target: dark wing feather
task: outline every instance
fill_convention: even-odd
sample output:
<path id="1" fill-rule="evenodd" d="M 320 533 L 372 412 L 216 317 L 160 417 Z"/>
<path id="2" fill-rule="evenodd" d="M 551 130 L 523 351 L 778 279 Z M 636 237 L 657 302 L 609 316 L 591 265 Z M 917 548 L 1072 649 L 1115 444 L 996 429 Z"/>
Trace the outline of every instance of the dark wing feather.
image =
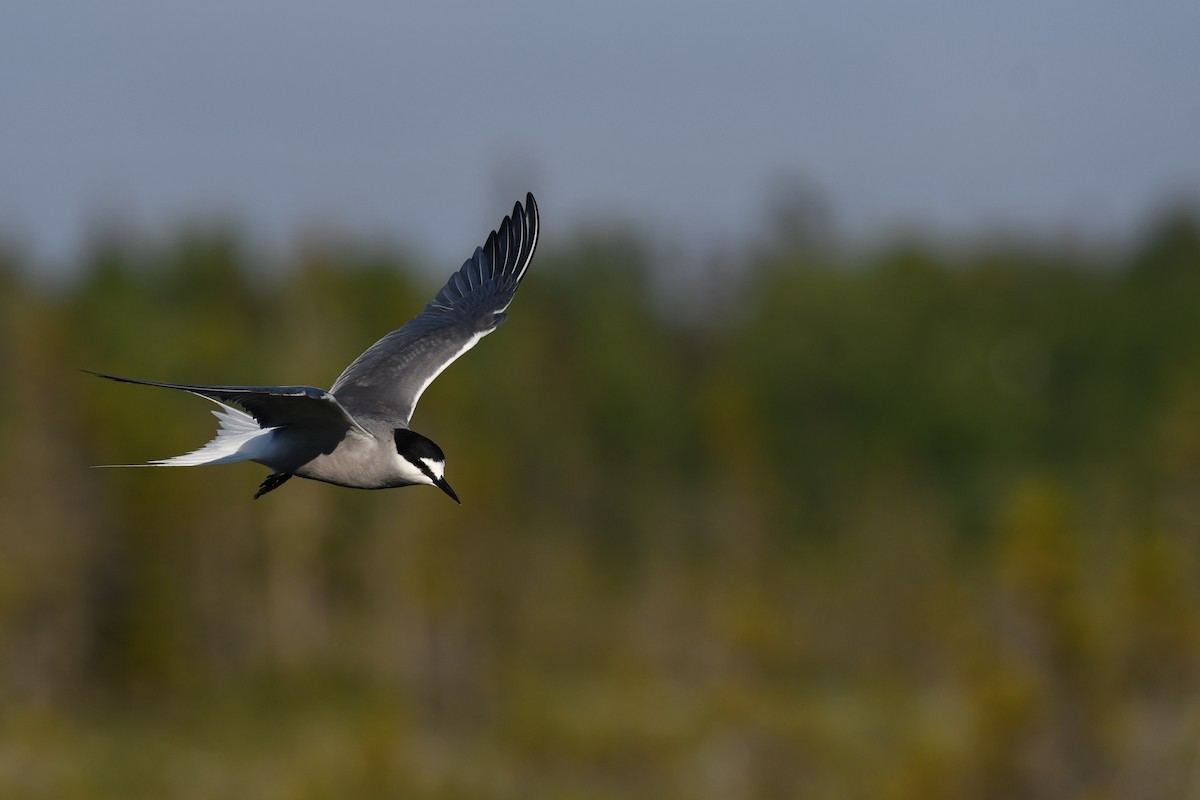
<path id="1" fill-rule="evenodd" d="M 375 343 L 346 368 L 330 390 L 350 414 L 400 421 L 407 424 L 423 391 L 442 370 L 506 320 L 506 311 L 529 265 L 538 241 L 539 219 L 537 205 L 531 193 L 527 195 L 524 209 L 518 202 L 512 212 L 450 279 L 419 315 Z"/>
<path id="2" fill-rule="evenodd" d="M 223 386 L 184 384 L 133 379 L 87 370 L 90 374 L 120 382 L 181 390 L 241 408 L 252 416 L 262 427 L 310 426 L 345 432 L 352 429 L 366 435 L 371 435 L 356 422 L 329 392 L 318 388 L 306 386 Z"/>

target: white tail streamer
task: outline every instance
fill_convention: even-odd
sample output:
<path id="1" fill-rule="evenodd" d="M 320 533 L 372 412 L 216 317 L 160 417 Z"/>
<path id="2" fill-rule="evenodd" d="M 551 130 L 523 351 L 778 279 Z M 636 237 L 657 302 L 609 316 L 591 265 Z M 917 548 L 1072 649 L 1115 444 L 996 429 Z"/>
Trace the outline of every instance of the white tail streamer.
<path id="1" fill-rule="evenodd" d="M 262 428 L 251 415 L 214 400 L 222 408 L 212 412 L 219 422 L 220 426 L 214 439 L 195 451 L 169 458 L 150 461 L 148 466 L 192 466 L 229 463 L 252 460 L 266 455 L 269 451 L 270 434 L 277 428 Z"/>

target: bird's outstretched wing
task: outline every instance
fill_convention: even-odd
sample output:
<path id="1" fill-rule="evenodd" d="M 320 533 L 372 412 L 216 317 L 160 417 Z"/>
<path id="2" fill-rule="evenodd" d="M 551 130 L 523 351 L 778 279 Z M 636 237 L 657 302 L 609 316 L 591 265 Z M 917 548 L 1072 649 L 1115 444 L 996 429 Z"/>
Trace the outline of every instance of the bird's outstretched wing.
<path id="1" fill-rule="evenodd" d="M 512 212 L 463 265 L 419 315 L 375 343 L 343 371 L 330 391 L 350 414 L 394 420 L 408 424 L 418 400 L 430 383 L 451 363 L 506 320 L 505 313 L 529 265 L 538 241 L 539 217 L 533 194 L 527 194 L 524 208 L 517 202 Z"/>
<path id="2" fill-rule="evenodd" d="M 223 386 L 183 384 L 134 379 L 85 370 L 91 374 L 119 382 L 152 386 L 186 391 L 221 403 L 225 403 L 245 410 L 264 428 L 275 427 L 308 426 L 344 433 L 352 429 L 366 436 L 372 435 L 359 425 L 331 393 L 318 388 L 306 386 Z"/>

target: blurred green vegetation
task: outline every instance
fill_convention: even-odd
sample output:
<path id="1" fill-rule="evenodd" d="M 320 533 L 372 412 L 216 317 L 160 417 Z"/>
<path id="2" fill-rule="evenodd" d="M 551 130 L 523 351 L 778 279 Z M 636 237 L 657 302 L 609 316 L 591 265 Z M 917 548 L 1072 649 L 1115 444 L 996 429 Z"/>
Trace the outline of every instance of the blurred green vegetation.
<path id="1" fill-rule="evenodd" d="M 96 239 L 68 282 L 43 282 L 19 249 L 0 252 L 0 797 L 22 798 L 984 798 L 1156 798 L 1194 795 L 1200 760 L 1200 219 L 1174 211 L 1150 223 L 1135 241 L 1102 250 L 1010 239 L 952 247 L 914 240 L 850 252 L 782 237 L 738 261 L 673 270 L 634 236 L 597 234 L 545 244 L 504 328 L 441 376 L 419 405 L 413 426 L 442 444 L 462 508 L 430 488 L 362 493 L 299 480 L 256 502 L 258 465 L 168 470 L 91 470 L 89 464 L 138 462 L 194 449 L 213 433 L 207 402 L 186 395 L 96 381 L 77 367 L 170 381 L 328 384 L 356 353 L 419 310 L 446 273 L 382 248 L 315 244 L 268 264 L 227 231 L 190 231 L 156 244 L 115 235 Z"/>

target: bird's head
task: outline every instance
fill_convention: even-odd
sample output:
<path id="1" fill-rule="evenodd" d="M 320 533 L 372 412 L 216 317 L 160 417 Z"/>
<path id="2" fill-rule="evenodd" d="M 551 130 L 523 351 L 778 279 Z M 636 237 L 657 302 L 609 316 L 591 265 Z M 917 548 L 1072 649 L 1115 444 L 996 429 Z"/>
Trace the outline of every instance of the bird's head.
<path id="1" fill-rule="evenodd" d="M 426 437 L 407 429 L 400 428 L 393 431 L 397 453 L 416 472 L 411 475 L 415 483 L 423 483 L 438 487 L 448 495 L 457 503 L 462 503 L 444 477 L 445 467 L 445 456 L 439 446 Z"/>

